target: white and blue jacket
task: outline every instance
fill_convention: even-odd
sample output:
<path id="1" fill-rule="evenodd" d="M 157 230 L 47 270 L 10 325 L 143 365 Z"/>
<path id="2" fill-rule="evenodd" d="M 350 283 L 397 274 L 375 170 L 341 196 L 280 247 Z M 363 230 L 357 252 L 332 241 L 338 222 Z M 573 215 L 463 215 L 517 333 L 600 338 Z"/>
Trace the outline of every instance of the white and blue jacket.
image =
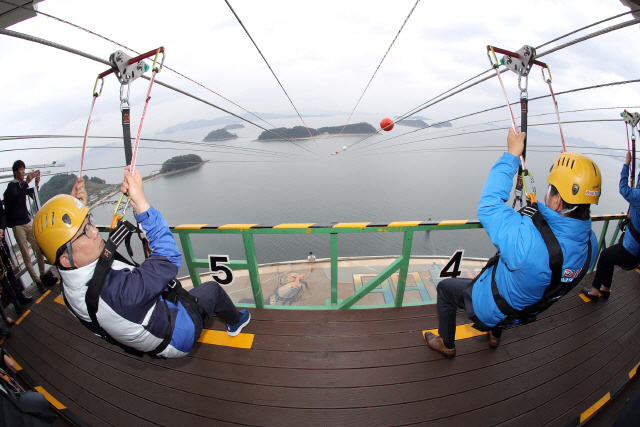
<path id="1" fill-rule="evenodd" d="M 549 267 L 549 253 L 542 237 L 529 216 L 521 215 L 506 204 L 520 162 L 518 158 L 508 153 L 504 153 L 491 170 L 481 196 L 477 213 L 479 219 L 496 248 L 500 251 L 500 257 L 497 265 L 486 270 L 475 283 L 472 290 L 472 313 L 489 328 L 496 325 L 506 316 L 498 308 L 495 303 L 491 288 L 492 269 L 497 268 L 495 279 L 499 292 L 512 308 L 520 310 L 540 300 L 551 281 L 551 271 Z M 562 281 L 569 281 L 578 275 L 586 263 L 589 238 L 592 245 L 592 266 L 596 259 L 598 247 L 596 236 L 591 229 L 591 220 L 586 221 L 565 217 L 539 203 L 539 210 L 551 228 L 561 247 L 564 259 Z"/>
<path id="2" fill-rule="evenodd" d="M 147 211 L 136 215 L 136 220 L 142 224 L 152 250 L 151 256 L 138 267 L 133 267 L 116 260 L 107 274 L 102 290 L 96 315 L 99 325 L 114 339 L 123 344 L 144 352 L 153 351 L 163 340 L 169 324 L 164 302 L 161 295 L 178 272 L 182 256 L 175 243 L 174 237 L 161 214 L 151 206 Z M 74 270 L 59 270 L 63 279 L 62 290 L 66 299 L 77 315 L 85 321 L 91 322 L 87 309 L 85 298 L 89 282 L 93 276 L 98 260 L 91 264 Z M 195 325 L 182 303 L 174 304 L 167 301 L 174 328 L 170 344 L 158 355 L 170 358 L 185 356 L 191 349 L 195 340 Z"/>
<path id="3" fill-rule="evenodd" d="M 640 189 L 629 187 L 628 183 L 629 177 L 629 165 L 624 164 L 621 173 L 621 177 L 619 185 L 619 191 L 622 196 L 630 205 L 630 220 L 636 230 L 640 231 Z M 623 245 L 626 250 L 634 256 L 638 256 L 640 251 L 640 243 L 635 240 L 630 232 L 624 233 Z"/>

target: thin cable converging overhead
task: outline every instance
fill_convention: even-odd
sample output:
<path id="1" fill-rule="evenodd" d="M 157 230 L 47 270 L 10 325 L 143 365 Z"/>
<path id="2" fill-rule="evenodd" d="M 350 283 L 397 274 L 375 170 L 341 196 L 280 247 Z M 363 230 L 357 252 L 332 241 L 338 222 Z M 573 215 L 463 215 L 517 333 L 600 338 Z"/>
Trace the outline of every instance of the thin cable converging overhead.
<path id="1" fill-rule="evenodd" d="M 370 79 L 348 118 L 340 133 L 341 136 L 344 130 L 344 129 L 349 122 L 353 114 L 357 108 L 359 104 L 367 90 L 381 66 L 394 44 L 418 4 L 420 0 L 417 0 L 413 7 L 406 18 L 384 55 Z"/>
<path id="2" fill-rule="evenodd" d="M 471 88 L 479 84 L 496 76 L 495 74 L 490 75 L 461 88 L 451 93 L 449 93 L 463 84 L 483 75 L 494 70 L 493 69 L 489 69 L 462 83 L 457 85 L 415 108 L 411 109 L 409 112 L 402 115 L 395 121 L 397 123 L 413 115 L 447 99 L 455 95 Z M 541 57 L 565 48 L 589 39 L 614 31 L 639 23 L 640 19 L 633 19 L 594 32 L 578 38 L 548 50 L 537 55 L 537 58 Z M 349 149 L 358 144 L 379 133 L 383 129 L 377 129 L 376 131 L 369 134 L 348 146 Z M 603 22 L 634 12 L 631 11 L 620 15 L 617 15 L 602 21 Z M 558 40 L 576 32 L 572 31 L 554 40 Z M 504 73 L 508 69 L 504 69 L 499 73 Z M 595 24 L 585 27 L 587 28 Z"/>
<path id="3" fill-rule="evenodd" d="M 249 38 L 256 48 L 271 72 L 283 91 L 305 127 L 318 148 L 321 152 L 319 145 L 309 129 L 301 115 L 288 94 L 280 81 L 265 57 L 250 34 L 245 26 L 235 11 L 230 4 L 228 0 L 224 0 L 242 27 Z"/>

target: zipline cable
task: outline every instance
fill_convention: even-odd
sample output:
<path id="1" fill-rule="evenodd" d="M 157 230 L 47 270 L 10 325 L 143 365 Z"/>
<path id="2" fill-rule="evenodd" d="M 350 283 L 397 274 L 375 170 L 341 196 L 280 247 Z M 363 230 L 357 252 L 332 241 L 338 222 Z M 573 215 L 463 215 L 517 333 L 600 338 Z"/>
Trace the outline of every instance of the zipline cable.
<path id="1" fill-rule="evenodd" d="M 598 36 L 639 23 L 640 23 L 640 19 L 635 19 L 603 29 L 571 41 L 553 48 L 536 56 L 538 58 L 549 54 L 586 40 Z M 494 75 L 491 75 L 466 86 L 448 95 L 429 103 L 425 106 L 420 108 L 414 109 L 411 114 L 412 115 L 424 110 L 440 102 L 479 84 L 494 77 Z M 350 148 L 378 133 L 382 129 L 380 129 L 375 132 L 370 134 L 350 145 L 349 148 Z M 405 118 L 402 118 L 395 122 L 397 123 Z M 501 73 L 506 72 L 508 69 L 504 69 Z M 533 98 L 529 100 L 536 99 L 537 98 Z M 491 71 L 492 69 L 487 70 Z"/>
<path id="2" fill-rule="evenodd" d="M 226 161 L 209 161 L 209 163 L 263 163 L 267 161 L 254 160 L 246 161 L 234 161 L 228 160 Z M 113 166 L 107 167 L 84 169 L 86 171 L 108 170 L 115 169 L 124 169 L 124 166 Z M 72 173 L 70 170 L 66 172 L 62 172 L 46 174 L 42 174 L 41 176 L 51 176 Z M 139 165 L 139 167 L 160 166 L 164 164 L 142 164 L 144 165 Z M 270 162 L 273 163 L 296 163 L 291 161 L 281 161 L 279 162 Z M 0 178 L 0 184 L 10 182 L 11 178 L 5 181 Z M 183 162 L 182 164 L 191 163 L 193 162 Z"/>
<path id="3" fill-rule="evenodd" d="M 586 87 L 578 88 L 555 93 L 556 96 L 559 95 L 594 89 L 600 88 L 640 82 L 639 78 L 630 80 L 594 85 Z M 498 106 L 459 116 L 455 118 L 442 121 L 437 123 L 432 126 L 442 123 L 452 122 L 464 118 L 491 111 L 506 107 L 504 104 Z M 353 150 L 351 154 L 360 150 L 373 147 L 375 145 L 412 133 L 424 130 L 430 128 L 420 128 L 415 130 L 381 140 L 369 145 L 359 147 Z M 552 95 L 543 95 L 536 97 L 530 98 L 528 102 L 549 97 Z M 519 102 L 515 102 L 510 104 L 511 105 L 519 104 Z"/>
<path id="4" fill-rule="evenodd" d="M 446 135 L 437 137 L 429 138 L 402 143 L 384 147 L 380 147 L 360 152 L 352 155 L 358 155 L 371 152 L 405 145 L 409 145 L 414 143 L 447 138 L 457 136 L 463 136 L 473 134 L 490 132 L 509 129 L 511 127 L 504 127 L 498 128 L 487 129 L 469 132 L 464 132 L 456 134 Z M 617 122 L 621 119 L 594 119 L 590 120 L 586 120 L 564 121 L 565 124 L 583 123 L 602 122 Z M 550 123 L 530 124 L 527 126 L 533 127 L 540 126 L 557 125 L 557 122 L 548 122 Z"/>
<path id="5" fill-rule="evenodd" d="M 58 49 L 102 63 L 106 65 L 111 66 L 110 62 L 84 52 L 53 42 L 37 37 L 13 31 L 0 28 L 0 34 L 22 39 Z M 250 124 L 270 133 L 282 140 L 289 142 L 317 156 L 319 154 L 310 150 L 303 146 L 299 145 L 294 141 L 283 137 L 270 130 L 263 127 L 251 121 L 229 111 L 221 107 L 196 96 L 156 79 L 155 83 L 162 86 L 213 107 Z M 143 75 L 140 77 L 150 81 L 148 76 Z"/>
<path id="6" fill-rule="evenodd" d="M 130 51 L 139 56 L 141 53 L 120 43 L 94 32 L 86 28 L 41 11 L 23 6 L 4 0 L 0 0 L 0 3 L 4 3 L 30 11 L 34 11 L 36 13 L 76 28 L 98 37 L 117 46 Z M 275 128 L 276 126 L 252 112 L 247 110 L 243 107 L 211 89 L 183 74 L 167 66 L 163 66 L 168 70 L 173 72 L 221 98 L 260 120 Z"/>
<path id="7" fill-rule="evenodd" d="M 559 113 L 566 114 L 579 112 L 592 111 L 596 111 L 616 109 L 616 110 L 628 108 L 640 108 L 640 106 L 622 106 L 618 107 L 608 107 L 594 108 L 574 110 L 566 110 Z M 461 127 L 465 128 L 469 128 L 503 122 L 506 121 L 510 121 L 510 119 L 499 119 L 486 122 L 463 125 Z M 441 130 L 430 133 L 428 135 L 434 135 L 455 130 L 446 128 Z M 528 118 L 534 117 L 538 117 L 557 114 L 555 112 L 553 113 L 545 113 L 533 115 L 529 115 Z M 427 128 L 417 129 L 420 130 L 429 130 L 432 126 Z M 521 117 L 516 117 L 517 120 Z M 441 128 L 438 125 L 437 128 Z M 385 148 L 384 146 L 379 148 Z M 0 141 L 2 138 L 0 136 Z"/>
<path id="8" fill-rule="evenodd" d="M 584 30 L 597 25 L 614 19 L 625 15 L 640 11 L 640 9 L 634 9 L 636 10 L 631 10 L 627 12 L 616 15 L 583 27 L 556 38 L 552 40 L 542 44 L 536 47 L 536 50 L 568 36 Z"/>
<path id="9" fill-rule="evenodd" d="M 349 122 L 352 116 L 359 104 L 367 90 L 380 67 L 400 34 L 419 2 L 421 0 L 417 0 L 409 14 L 406 18 L 400 29 L 394 38 L 391 44 L 384 55 L 366 86 L 364 90 L 353 109 L 348 118 L 340 133 L 341 136 L 344 130 L 344 129 Z"/>
<path id="10" fill-rule="evenodd" d="M 227 154 L 238 154 L 253 153 L 257 155 L 278 156 L 283 155 L 292 158 L 300 158 L 301 156 L 292 153 L 280 152 L 274 152 L 267 150 L 258 149 L 243 147 L 230 146 L 221 144 L 211 144 L 204 142 L 185 141 L 148 138 L 141 138 L 141 141 L 157 142 L 193 145 L 214 148 L 222 148 L 230 150 L 237 150 L 243 153 L 231 153 L 221 152 Z M 16 135 L 12 136 L 0 136 L 0 141 L 8 141 L 30 139 L 78 139 L 83 137 L 76 135 Z M 112 139 L 121 140 L 121 137 L 101 136 L 92 136 L 88 139 Z M 165 149 L 162 147 L 158 147 L 152 146 L 144 148 L 157 149 Z M 89 148 L 112 148 L 103 146 L 93 146 Z M 29 150 L 27 148 L 20 150 Z"/>
<path id="11" fill-rule="evenodd" d="M 309 135 L 317 145 L 319 151 L 322 152 L 316 140 L 311 133 L 308 127 L 291 99 L 273 70 L 263 54 L 250 34 L 247 29 L 238 16 L 235 11 L 230 4 L 228 0 L 224 0 L 244 30 L 247 35 L 250 39 L 256 48 L 271 72 L 283 91 L 299 117 L 309 134 Z"/>

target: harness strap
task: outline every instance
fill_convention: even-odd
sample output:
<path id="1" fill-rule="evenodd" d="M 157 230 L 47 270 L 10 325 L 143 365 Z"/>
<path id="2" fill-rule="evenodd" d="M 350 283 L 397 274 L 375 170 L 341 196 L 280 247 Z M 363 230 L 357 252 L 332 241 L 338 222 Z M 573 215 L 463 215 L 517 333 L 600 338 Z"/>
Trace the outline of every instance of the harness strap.
<path id="1" fill-rule="evenodd" d="M 173 303 L 177 305 L 178 301 L 186 302 L 188 304 L 199 314 L 203 322 L 209 317 L 207 313 L 198 303 L 198 298 L 189 294 L 181 285 L 180 281 L 174 278 L 171 283 L 168 284 L 168 288 L 164 291 L 162 295 L 164 299 Z"/>
<path id="2" fill-rule="evenodd" d="M 630 233 L 636 242 L 640 243 L 640 232 L 637 231 L 630 220 L 629 218 L 627 225 L 627 229 Z"/>
<path id="3" fill-rule="evenodd" d="M 132 153 L 131 133 L 130 126 L 130 108 L 122 108 L 122 117 L 123 137 L 125 156 L 126 165 L 131 165 Z"/>
<path id="4" fill-rule="evenodd" d="M 63 293 L 63 298 L 67 306 L 75 317 L 79 319 L 81 323 L 97 335 L 105 339 L 110 343 L 118 345 L 128 353 L 142 357 L 143 352 L 123 344 L 114 339 L 100 326 L 96 316 L 98 309 L 100 296 L 106 277 L 112 266 L 114 259 L 122 257 L 117 252 L 117 247 L 124 241 L 130 239 L 131 235 L 135 228 L 132 224 L 127 221 L 122 221 L 111 234 L 99 259 L 93 276 L 89 282 L 87 291 L 85 295 L 85 301 L 91 322 L 87 322 L 80 318 L 71 307 Z M 168 306 L 165 301 L 165 310 L 167 314 L 168 322 L 168 326 L 163 341 L 153 350 L 147 353 L 151 355 L 156 355 L 164 350 L 170 343 L 173 332 L 173 327 Z"/>
<path id="5" fill-rule="evenodd" d="M 586 261 L 578 276 L 574 278 L 569 282 L 562 282 L 563 253 L 560 245 L 547 222 L 537 208 L 537 202 L 520 210 L 521 214 L 531 217 L 533 223 L 537 228 L 546 244 L 549 255 L 549 266 L 552 272 L 550 283 L 545 290 L 542 297 L 539 301 L 528 306 L 521 310 L 514 309 L 499 292 L 495 278 L 497 268 L 493 269 L 491 284 L 493 297 L 496 304 L 505 317 L 500 323 L 504 326 L 512 325 L 517 320 L 524 324 L 535 321 L 538 314 L 547 309 L 579 283 L 586 273 L 591 262 L 592 248 L 590 238 L 588 242 L 588 253 Z"/>

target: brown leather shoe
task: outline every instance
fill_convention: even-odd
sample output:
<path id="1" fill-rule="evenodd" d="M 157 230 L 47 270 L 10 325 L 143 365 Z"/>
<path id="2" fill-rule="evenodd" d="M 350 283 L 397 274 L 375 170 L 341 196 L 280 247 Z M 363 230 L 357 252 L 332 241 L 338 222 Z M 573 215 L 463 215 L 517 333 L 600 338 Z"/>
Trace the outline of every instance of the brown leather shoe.
<path id="1" fill-rule="evenodd" d="M 488 332 L 489 342 L 489 346 L 491 349 L 495 349 L 499 346 L 500 342 L 500 338 L 496 338 L 492 333 L 492 331 L 490 331 Z"/>
<path id="2" fill-rule="evenodd" d="M 446 348 L 443 342 L 442 338 L 430 332 L 426 332 L 424 336 L 426 343 L 428 347 L 437 352 L 448 358 L 452 358 L 456 355 L 456 348 L 450 349 Z"/>

